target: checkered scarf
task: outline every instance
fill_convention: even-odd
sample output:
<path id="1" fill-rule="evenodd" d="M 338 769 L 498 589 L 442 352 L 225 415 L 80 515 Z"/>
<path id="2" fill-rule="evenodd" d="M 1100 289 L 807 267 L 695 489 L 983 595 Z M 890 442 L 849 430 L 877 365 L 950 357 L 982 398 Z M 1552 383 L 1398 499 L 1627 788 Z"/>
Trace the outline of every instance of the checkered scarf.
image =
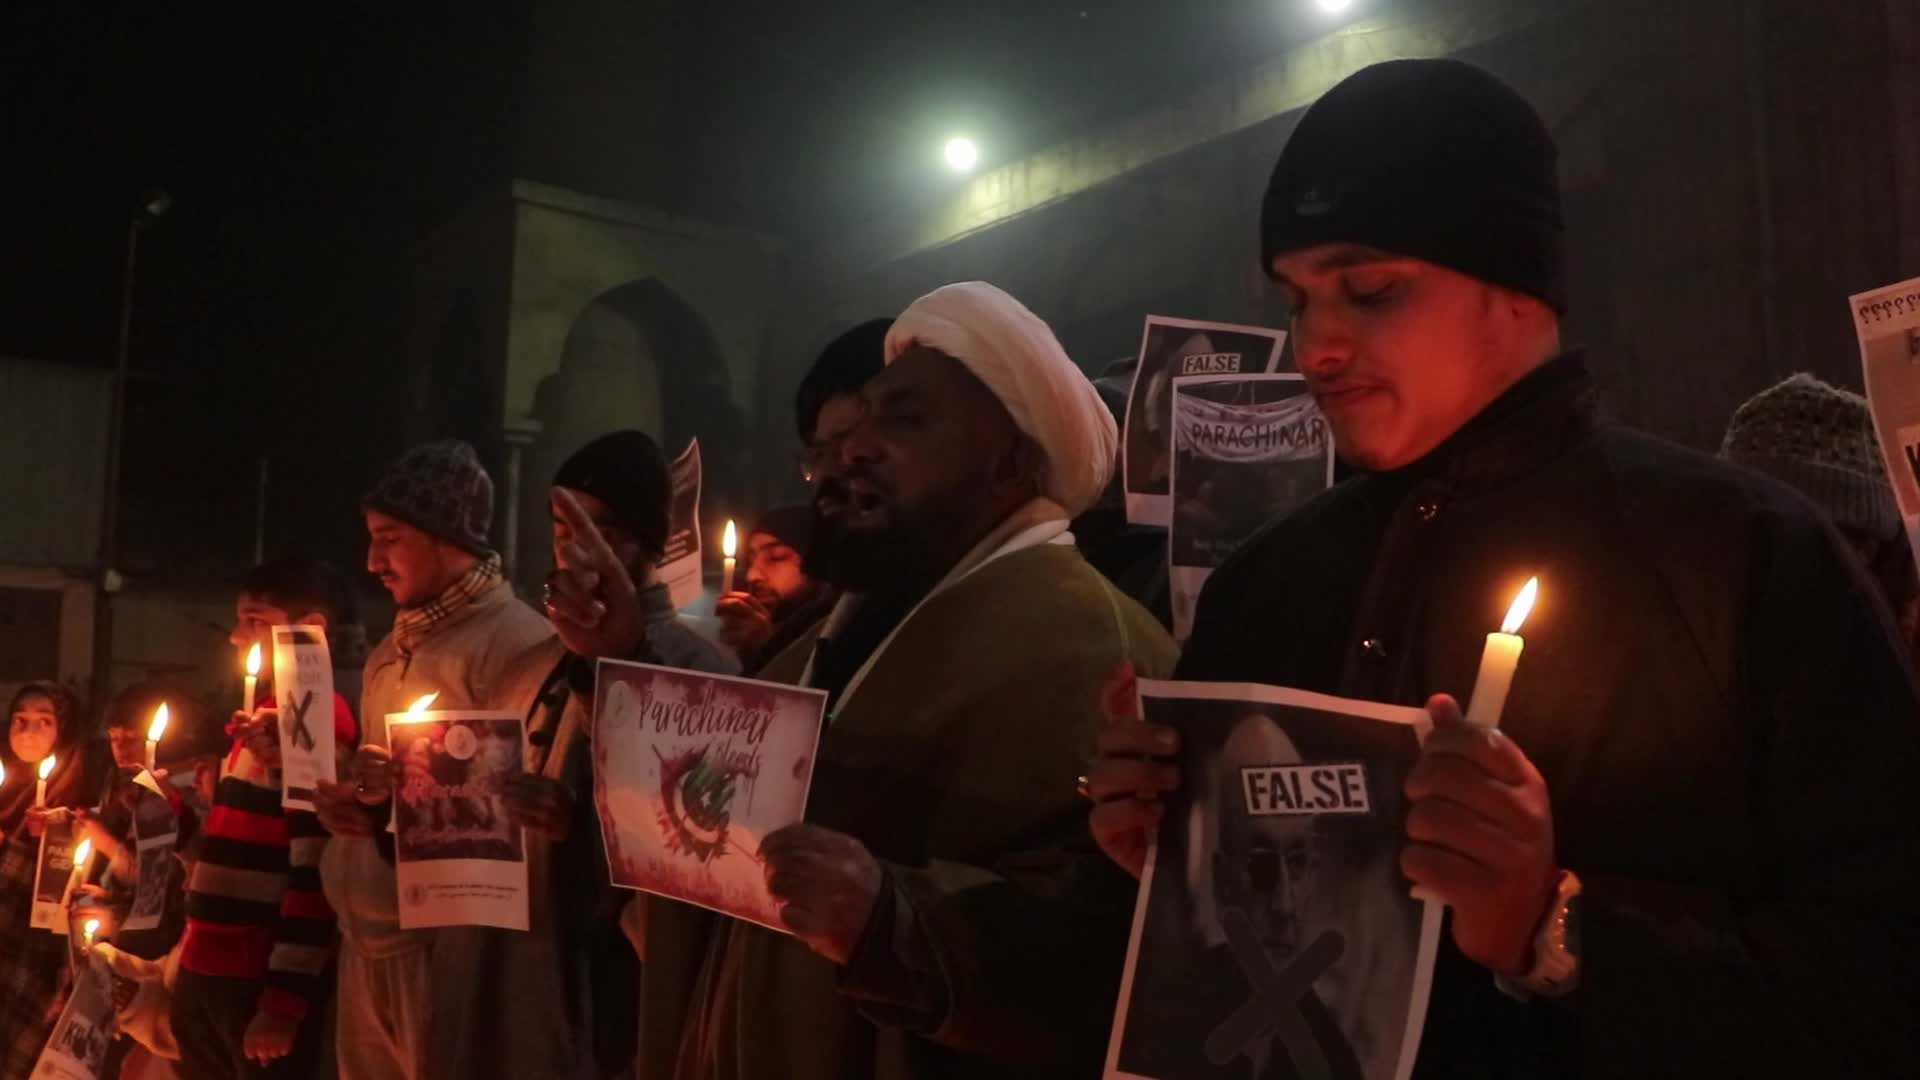
<path id="1" fill-rule="evenodd" d="M 438 596 L 420 607 L 403 609 L 396 615 L 393 632 L 395 642 L 402 656 L 410 656 L 419 642 L 431 634 L 435 628 L 466 605 L 487 592 L 504 579 L 500 557 L 496 554 L 477 563 Z"/>
<path id="2" fill-rule="evenodd" d="M 0 1079 L 23 1080 L 31 1074 L 66 998 L 68 969 L 66 937 L 29 927 L 35 870 L 40 844 L 21 826 L 0 845 L 0 959 L 0 1053 Z"/>

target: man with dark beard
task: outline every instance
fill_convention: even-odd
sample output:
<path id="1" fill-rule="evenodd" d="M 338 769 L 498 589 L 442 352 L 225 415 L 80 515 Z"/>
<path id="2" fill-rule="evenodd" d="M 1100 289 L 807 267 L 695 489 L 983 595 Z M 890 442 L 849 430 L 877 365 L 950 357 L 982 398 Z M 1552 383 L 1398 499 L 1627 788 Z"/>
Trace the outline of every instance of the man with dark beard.
<path id="1" fill-rule="evenodd" d="M 1072 786 L 1099 722 L 1098 687 L 1118 661 L 1167 671 L 1174 651 L 1162 628 L 1079 557 L 1066 524 L 1098 497 L 1113 469 L 1115 423 L 1044 323 L 999 289 L 976 282 L 943 288 L 911 305 L 886 336 L 886 369 L 865 383 L 846 420 L 817 444 L 819 524 L 809 556 L 816 573 L 848 590 L 826 622 L 762 674 L 832 694 L 832 717 L 819 746 L 806 823 L 770 834 L 759 852 L 790 936 L 647 895 L 640 1075 L 645 1080 L 1098 1076 L 1132 909 L 1133 889 L 1093 848 Z M 565 612 L 555 622 L 576 652 L 617 656 L 632 646 L 631 589 L 611 559 L 595 560 L 559 583 Z"/>
<path id="2" fill-rule="evenodd" d="M 838 590 L 809 571 L 805 563 L 815 525 L 816 509 L 804 506 L 789 506 L 766 511 L 746 531 L 743 588 L 720 598 L 716 609 L 721 641 L 738 656 L 743 670 L 750 674 L 757 672 L 828 615 L 838 598 Z"/>

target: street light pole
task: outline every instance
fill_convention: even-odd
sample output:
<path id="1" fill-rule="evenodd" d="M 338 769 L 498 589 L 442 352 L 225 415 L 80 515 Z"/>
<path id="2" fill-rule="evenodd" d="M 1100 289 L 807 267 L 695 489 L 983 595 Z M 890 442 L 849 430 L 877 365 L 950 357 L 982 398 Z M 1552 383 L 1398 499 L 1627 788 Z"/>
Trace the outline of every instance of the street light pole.
<path id="1" fill-rule="evenodd" d="M 119 590 L 118 557 L 118 507 L 133 303 L 139 235 L 148 226 L 158 221 L 171 207 L 171 197 L 164 191 L 156 189 L 143 194 L 128 223 L 116 350 L 116 364 L 112 384 L 96 572 L 92 690 L 94 709 L 104 708 L 111 691 L 112 639 L 111 595 Z"/>

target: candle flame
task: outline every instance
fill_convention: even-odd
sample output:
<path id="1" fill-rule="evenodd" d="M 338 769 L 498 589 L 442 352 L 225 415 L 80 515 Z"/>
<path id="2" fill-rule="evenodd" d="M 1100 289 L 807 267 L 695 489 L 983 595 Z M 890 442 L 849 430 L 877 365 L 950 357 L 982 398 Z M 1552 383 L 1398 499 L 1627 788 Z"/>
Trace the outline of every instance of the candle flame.
<path id="1" fill-rule="evenodd" d="M 722 552 L 724 557 L 731 558 L 737 556 L 737 533 L 734 521 L 730 519 L 725 524 L 722 542 Z"/>
<path id="2" fill-rule="evenodd" d="M 92 855 L 92 847 L 90 839 L 83 839 L 73 851 L 72 862 L 76 868 L 84 867 Z"/>
<path id="3" fill-rule="evenodd" d="M 51 775 L 54 770 L 57 761 L 53 755 L 49 755 L 40 764 L 37 771 L 38 778 L 43 781 L 47 780 Z"/>
<path id="4" fill-rule="evenodd" d="M 424 714 L 438 697 L 438 692 L 430 692 L 417 700 L 407 709 L 407 716 L 416 718 Z"/>
<path id="5" fill-rule="evenodd" d="M 147 733 L 147 741 L 156 743 L 161 740 L 168 726 L 169 720 L 169 712 L 167 704 L 161 703 L 156 710 Z"/>
<path id="6" fill-rule="evenodd" d="M 90 918 L 83 924 L 83 932 L 86 943 L 91 944 L 100 927 L 100 920 L 96 918 Z"/>
<path id="7" fill-rule="evenodd" d="M 1533 609 L 1538 593 L 1539 579 L 1535 577 L 1529 580 L 1517 596 L 1510 609 L 1502 626 L 1502 632 L 1509 635 L 1517 634 Z"/>
<path id="8" fill-rule="evenodd" d="M 247 675 L 257 677 L 260 673 L 262 662 L 262 656 L 260 644 L 256 641 L 250 649 L 245 660 L 245 670 Z"/>

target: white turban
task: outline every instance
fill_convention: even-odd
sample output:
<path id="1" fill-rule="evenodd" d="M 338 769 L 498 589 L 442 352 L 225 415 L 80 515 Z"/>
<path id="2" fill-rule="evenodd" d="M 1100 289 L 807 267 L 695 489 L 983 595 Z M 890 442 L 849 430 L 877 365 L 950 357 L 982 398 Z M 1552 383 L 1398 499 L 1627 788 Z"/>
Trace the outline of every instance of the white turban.
<path id="1" fill-rule="evenodd" d="M 1018 428 L 1039 445 L 1045 457 L 1044 493 L 1075 517 L 1093 506 L 1107 487 L 1116 459 L 1118 434 L 1115 422 L 1093 385 L 1067 355 L 1046 323 L 1007 293 L 982 281 L 947 285 L 915 301 L 896 319 L 885 340 L 885 361 L 890 364 L 916 344 L 937 350 L 961 362 L 1002 402 Z"/>

